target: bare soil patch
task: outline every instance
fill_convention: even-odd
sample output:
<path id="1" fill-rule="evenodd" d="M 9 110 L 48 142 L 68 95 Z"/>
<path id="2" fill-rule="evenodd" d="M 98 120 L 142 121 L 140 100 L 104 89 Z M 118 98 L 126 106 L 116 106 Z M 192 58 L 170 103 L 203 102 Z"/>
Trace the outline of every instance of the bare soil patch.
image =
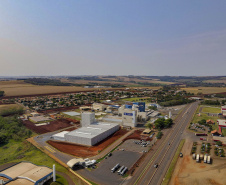
<path id="1" fill-rule="evenodd" d="M 142 130 L 135 130 L 135 131 L 124 139 L 123 138 L 123 142 L 127 140 L 132 139 L 142 140 L 151 141 L 151 138 L 147 137 L 149 136 L 144 136 L 140 134 L 144 131 Z"/>
<path id="2" fill-rule="evenodd" d="M 51 122 L 49 123 L 51 124 L 39 126 L 34 126 L 36 125 L 32 122 L 28 120 L 27 120 L 23 122 L 26 127 L 39 134 L 43 134 L 49 132 L 55 131 L 65 128 L 72 126 L 70 123 L 70 121 L 63 119 L 57 119 L 59 120 L 55 120 Z"/>
<path id="3" fill-rule="evenodd" d="M 91 157 L 96 155 L 122 136 L 126 134 L 128 131 L 124 129 L 121 129 L 115 133 L 104 140 L 98 144 L 94 146 L 84 146 L 76 144 L 69 143 L 57 141 L 52 141 L 50 140 L 46 142 L 60 151 L 79 157 L 85 158 L 87 157 Z"/>
<path id="4" fill-rule="evenodd" d="M 186 141 L 182 150 L 183 155 L 185 156 L 182 158 L 178 158 L 178 160 L 173 174 L 170 182 L 169 185 L 188 185 L 192 184 L 201 185 L 205 184 L 206 185 L 224 185 L 226 184 L 226 180 L 225 176 L 226 172 L 226 160 L 222 158 L 216 158 L 212 155 L 211 154 L 211 158 L 213 158 L 213 163 L 211 164 L 207 164 L 203 162 L 203 159 L 200 163 L 196 163 L 196 160 L 193 160 L 191 155 L 190 154 L 192 143 L 191 141 L 186 140 Z M 198 149 L 197 152 L 199 153 Z"/>

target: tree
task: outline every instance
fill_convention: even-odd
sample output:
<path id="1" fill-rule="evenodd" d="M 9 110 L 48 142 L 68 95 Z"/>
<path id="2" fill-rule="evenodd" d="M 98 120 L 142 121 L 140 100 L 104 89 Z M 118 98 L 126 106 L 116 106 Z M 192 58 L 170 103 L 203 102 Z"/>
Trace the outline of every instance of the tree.
<path id="1" fill-rule="evenodd" d="M 222 142 L 221 141 L 217 141 L 216 144 L 216 145 L 221 146 L 222 146 Z"/>
<path id="2" fill-rule="evenodd" d="M 153 127 L 153 124 L 149 123 L 145 125 L 147 126 L 146 127 L 150 129 L 150 131 Z"/>
<path id="3" fill-rule="evenodd" d="M 155 128 L 159 129 L 163 129 L 165 125 L 165 123 L 164 125 L 165 119 L 164 118 L 160 118 L 156 120 L 154 124 L 155 124 Z"/>
<path id="4" fill-rule="evenodd" d="M 161 139 L 161 138 L 163 134 L 160 130 L 156 136 L 157 139 Z"/>
<path id="5" fill-rule="evenodd" d="M 149 106 L 148 108 L 151 110 L 157 110 L 157 107 L 155 106 Z"/>
<path id="6" fill-rule="evenodd" d="M 173 122 L 173 121 L 170 117 L 168 120 L 167 118 L 164 122 L 165 128 L 168 128 L 172 126 Z"/>
<path id="7" fill-rule="evenodd" d="M 5 91 L 4 93 L 4 91 L 0 91 L 0 97 L 4 96 Z"/>

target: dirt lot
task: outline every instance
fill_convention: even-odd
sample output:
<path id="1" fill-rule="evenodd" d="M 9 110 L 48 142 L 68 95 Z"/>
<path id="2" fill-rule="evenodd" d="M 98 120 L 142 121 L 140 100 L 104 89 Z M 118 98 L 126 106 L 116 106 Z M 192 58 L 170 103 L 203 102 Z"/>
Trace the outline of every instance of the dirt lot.
<path id="1" fill-rule="evenodd" d="M 144 140 L 150 141 L 151 139 L 147 136 L 142 136 L 141 133 L 142 133 L 144 129 L 140 130 L 137 130 L 135 131 L 130 135 L 123 140 L 124 141 L 131 139 Z"/>
<path id="2" fill-rule="evenodd" d="M 186 141 L 182 150 L 184 157 L 178 159 L 173 175 L 169 184 L 170 185 L 192 185 L 190 184 L 199 185 L 226 185 L 226 180 L 225 176 L 226 172 L 226 159 L 220 158 L 213 158 L 213 163 L 211 164 L 207 164 L 202 161 L 200 163 L 196 163 L 196 161 L 192 159 L 192 157 L 190 154 L 192 145 L 191 141 L 186 140 Z"/>
<path id="3" fill-rule="evenodd" d="M 70 121 L 63 119 L 60 119 L 50 122 L 50 124 L 41 126 L 35 126 L 35 124 L 28 120 L 23 122 L 26 127 L 39 134 L 43 134 L 49 132 L 55 131 L 65 128 L 72 126 L 70 123 Z"/>
<path id="4" fill-rule="evenodd" d="M 125 134 L 128 132 L 127 130 L 123 129 L 121 129 L 111 136 L 110 136 L 95 146 L 85 146 L 74 144 L 62 142 L 54 141 L 49 140 L 48 143 L 49 144 L 61 151 L 75 156 L 84 158 L 89 157 L 95 156 L 96 155 L 101 151 Z"/>

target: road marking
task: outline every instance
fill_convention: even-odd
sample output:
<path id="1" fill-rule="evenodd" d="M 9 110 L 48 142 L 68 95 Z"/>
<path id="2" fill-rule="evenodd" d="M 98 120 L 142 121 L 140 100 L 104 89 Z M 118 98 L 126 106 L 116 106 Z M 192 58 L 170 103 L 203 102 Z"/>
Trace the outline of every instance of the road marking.
<path id="1" fill-rule="evenodd" d="M 53 153 L 55 153 L 57 152 L 48 146 L 44 146 L 46 149 Z"/>
<path id="2" fill-rule="evenodd" d="M 136 185 L 147 170 L 150 166 L 153 161 L 155 156 L 159 153 L 159 150 L 163 148 L 164 144 L 166 143 L 168 138 L 172 135 L 172 131 L 165 139 L 158 149 L 155 153 L 151 159 L 142 172 L 135 182 L 134 185 Z M 190 105 L 186 110 L 184 114 L 186 113 L 188 109 L 191 109 L 189 108 L 193 105 Z M 184 125 L 179 123 L 181 122 L 178 122 L 177 125 L 179 124 L 180 125 Z"/>

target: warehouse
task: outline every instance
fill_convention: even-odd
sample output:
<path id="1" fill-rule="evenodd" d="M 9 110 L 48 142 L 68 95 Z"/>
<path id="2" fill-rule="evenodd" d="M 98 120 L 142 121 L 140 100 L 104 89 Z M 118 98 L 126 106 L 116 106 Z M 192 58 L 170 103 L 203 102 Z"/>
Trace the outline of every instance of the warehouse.
<path id="1" fill-rule="evenodd" d="M 53 173 L 52 169 L 49 168 L 44 166 L 36 166 L 35 164 L 28 162 L 21 162 L 12 166 L 1 171 L 0 172 L 0 182 L 3 181 L 2 185 L 3 184 L 12 185 L 20 184 L 29 185 L 41 185 L 45 183 L 45 182 L 53 177 Z"/>
<path id="2" fill-rule="evenodd" d="M 120 128 L 119 124 L 114 123 L 102 122 L 97 122 L 95 119 L 95 113 L 93 112 L 85 112 L 81 114 L 82 119 L 81 121 L 81 125 L 82 127 L 76 130 L 70 132 L 64 131 L 56 134 L 52 136 L 53 139 L 63 141 L 75 143 L 83 145 L 87 145 L 92 146 L 98 143 L 114 133 Z"/>
<path id="3" fill-rule="evenodd" d="M 112 134 L 118 130 L 119 130 L 119 126 L 118 124 L 102 122 L 97 122 L 99 123 L 91 124 L 88 126 L 82 127 L 78 129 L 65 134 L 65 139 L 66 141 L 80 144 L 84 145 L 88 145 L 92 146 L 98 143 Z"/>

